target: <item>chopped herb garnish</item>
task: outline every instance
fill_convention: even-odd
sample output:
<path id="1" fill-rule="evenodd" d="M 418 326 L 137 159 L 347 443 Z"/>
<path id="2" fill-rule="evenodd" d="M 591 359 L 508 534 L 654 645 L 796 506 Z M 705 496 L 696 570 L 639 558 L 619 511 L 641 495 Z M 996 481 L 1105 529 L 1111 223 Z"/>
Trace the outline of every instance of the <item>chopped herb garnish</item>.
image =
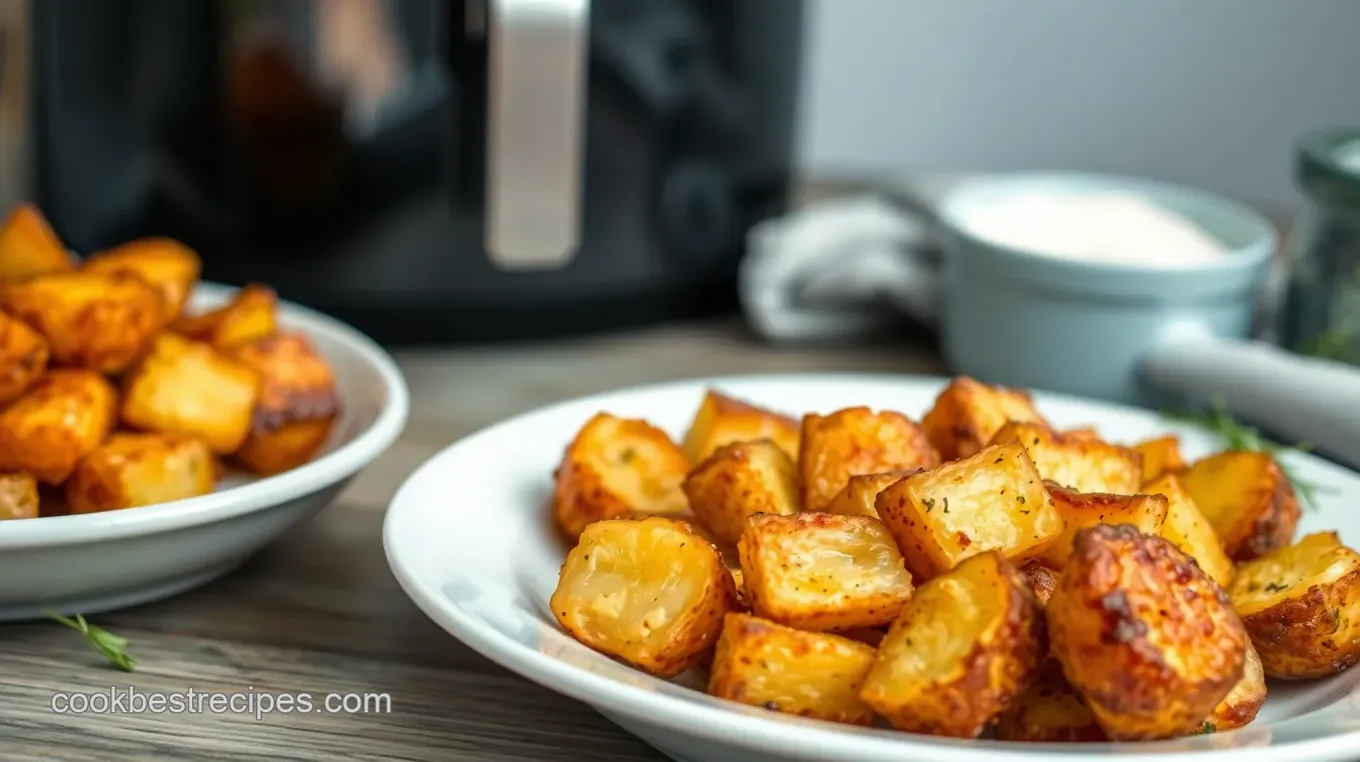
<path id="1" fill-rule="evenodd" d="M 1022 504 L 1020 505 L 1026 504 L 1026 498 L 1022 495 L 1020 495 L 1016 497 L 1017 503 Z"/>
<path id="2" fill-rule="evenodd" d="M 1342 627 L 1342 613 L 1340 609 L 1333 609 L 1332 613 L 1334 624 L 1333 634 L 1340 631 Z"/>
<path id="3" fill-rule="evenodd" d="M 948 498 L 946 497 L 942 499 L 942 509 L 945 514 L 949 513 L 949 507 Z"/>
<path id="4" fill-rule="evenodd" d="M 1213 723 L 1206 721 L 1201 728 L 1196 734 L 1210 734 L 1214 733 L 1216 729 Z"/>
<path id="5" fill-rule="evenodd" d="M 113 667 L 125 672 L 133 672 L 135 668 L 135 659 L 125 651 L 128 641 L 101 628 L 89 624 L 79 613 L 72 618 L 49 611 L 47 615 L 54 620 L 81 633 L 91 645 L 105 657 Z"/>
<path id="6" fill-rule="evenodd" d="M 927 514 L 933 510 L 935 503 L 934 499 L 927 498 L 922 500 L 922 504 L 925 506 Z"/>
<path id="7" fill-rule="evenodd" d="M 1280 592 L 1286 590 L 1288 586 L 1272 582 L 1267 584 L 1264 589 L 1266 593 Z"/>

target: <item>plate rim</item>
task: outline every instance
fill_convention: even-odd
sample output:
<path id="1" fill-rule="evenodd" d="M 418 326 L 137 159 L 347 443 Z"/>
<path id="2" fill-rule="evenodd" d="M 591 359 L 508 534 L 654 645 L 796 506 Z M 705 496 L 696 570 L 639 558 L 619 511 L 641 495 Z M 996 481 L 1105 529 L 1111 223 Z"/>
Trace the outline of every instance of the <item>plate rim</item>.
<path id="1" fill-rule="evenodd" d="M 459 641 L 500 666 L 524 678 L 600 710 L 681 735 L 695 736 L 726 745 L 809 760 L 808 750 L 832 748 L 838 754 L 853 754 L 855 760 L 896 761 L 913 752 L 949 762 L 994 762 L 998 759 L 1037 760 L 1052 754 L 1070 762 L 1116 759 L 1120 762 L 1137 762 L 1221 760 L 1231 754 L 1241 762 L 1274 762 L 1286 750 L 1294 762 L 1331 758 L 1360 744 L 1360 729 L 1287 744 L 1187 750 L 1136 750 L 1149 744 L 1084 743 L 1004 746 L 968 746 L 975 741 L 916 735 L 861 735 L 804 718 L 786 716 L 775 720 L 728 711 L 700 702 L 645 689 L 556 660 L 502 634 L 444 601 L 438 588 L 427 584 L 402 558 L 396 529 L 412 500 L 411 492 L 457 450 L 474 445 L 479 438 L 570 406 L 600 404 L 621 394 L 642 394 L 777 381 L 783 383 L 867 383 L 931 389 L 941 388 L 951 377 L 883 372 L 843 373 L 794 372 L 705 376 L 622 387 L 552 402 L 486 425 L 452 442 L 428 457 L 406 477 L 390 502 L 383 523 L 383 545 L 390 569 L 403 591 L 426 616 Z M 1052 402 L 1094 405 L 1130 415 L 1159 415 L 1151 409 L 1035 388 L 1029 391 Z M 1311 465 L 1360 483 L 1360 474 L 1308 452 L 1295 455 Z M 1200 428 L 1168 421 L 1168 428 Z M 1338 701 L 1356 693 L 1354 688 Z"/>
<path id="2" fill-rule="evenodd" d="M 394 358 L 370 337 L 342 321 L 296 303 L 279 300 L 279 314 L 311 335 L 323 334 L 353 355 L 357 361 L 376 371 L 386 400 L 372 422 L 363 430 L 328 453 L 298 468 L 201 496 L 128 510 L 44 517 L 37 520 L 0 522 L 0 551 L 76 545 L 156 534 L 218 522 L 266 509 L 309 495 L 355 474 L 388 449 L 402 433 L 409 417 L 410 397 L 408 386 Z M 198 282 L 190 299 L 206 297 L 210 301 L 224 301 L 240 288 L 211 282 Z"/>

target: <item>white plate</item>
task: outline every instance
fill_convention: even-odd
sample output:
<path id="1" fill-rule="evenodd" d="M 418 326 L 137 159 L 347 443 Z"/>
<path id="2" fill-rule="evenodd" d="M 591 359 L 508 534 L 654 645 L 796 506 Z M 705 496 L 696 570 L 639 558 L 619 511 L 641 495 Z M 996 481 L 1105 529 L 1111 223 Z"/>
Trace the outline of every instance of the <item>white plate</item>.
<path id="1" fill-rule="evenodd" d="M 231 474 L 212 494 L 176 502 L 111 512 L 0 522 L 0 622 L 42 617 L 44 609 L 87 614 L 143 603 L 187 590 L 233 569 L 294 524 L 324 507 L 348 482 L 396 439 L 406 422 L 410 400 L 404 380 L 393 359 L 369 338 L 340 322 L 300 306 L 280 302 L 278 316 L 283 327 L 304 331 L 333 367 L 342 399 L 342 413 L 321 456 L 299 468 L 263 479 Z M 211 284 L 197 286 L 190 306 L 197 311 L 224 303 L 236 290 Z"/>
<path id="2" fill-rule="evenodd" d="M 384 540 L 389 562 L 402 586 L 424 612 L 460 640 L 496 662 L 536 682 L 588 704 L 675 759 L 696 762 L 831 760 L 838 762 L 996 762 L 1003 759 L 1034 760 L 1059 753 L 1065 761 L 1103 759 L 1116 752 L 1119 761 L 1230 758 L 1237 762 L 1270 761 L 1311 762 L 1355 760 L 1360 744 L 1360 668 L 1327 680 L 1292 686 L 1274 685 L 1257 722 L 1243 730 L 1144 744 L 1016 744 L 986 740 L 951 740 L 795 718 L 714 699 L 684 685 L 652 678 L 579 645 L 560 630 L 547 607 L 566 548 L 556 536 L 547 511 L 552 471 L 579 426 L 601 409 L 626 417 L 645 417 L 680 438 L 709 384 L 733 395 L 788 412 L 825 412 L 856 405 L 899 410 L 918 418 L 928 409 L 944 380 L 895 377 L 809 375 L 709 379 L 638 388 L 562 403 L 503 422 L 452 445 L 421 466 L 398 492 L 387 515 Z M 1151 412 L 1039 393 L 1036 404 L 1057 424 L 1068 428 L 1093 423 L 1110 439 L 1127 442 L 1176 429 Z M 1299 532 L 1335 527 L 1352 547 L 1360 541 L 1360 475 L 1303 455 L 1290 461 L 1302 476 L 1337 491 L 1323 496 L 1320 511 L 1305 514 Z M 1208 454 L 1215 444 L 1202 433 L 1182 431 L 1187 456 Z"/>

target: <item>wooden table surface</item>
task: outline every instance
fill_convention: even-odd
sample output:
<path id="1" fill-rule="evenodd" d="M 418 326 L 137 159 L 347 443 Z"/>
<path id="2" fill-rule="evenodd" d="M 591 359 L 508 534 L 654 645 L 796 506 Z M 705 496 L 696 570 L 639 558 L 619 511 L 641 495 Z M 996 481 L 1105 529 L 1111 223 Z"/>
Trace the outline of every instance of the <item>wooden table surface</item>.
<path id="1" fill-rule="evenodd" d="M 0 760 L 44 760 L 400 760 L 442 762 L 660 760 L 664 758 L 578 702 L 562 697 L 491 664 L 428 621 L 402 593 L 385 563 L 380 530 L 387 503 L 405 477 L 436 450 L 482 426 L 555 400 L 636 384 L 714 374 L 799 371 L 942 372 L 930 346 L 895 345 L 791 349 L 762 346 L 732 322 L 636 331 L 602 338 L 507 348 L 411 353 L 399 356 L 412 392 L 411 422 L 397 444 L 364 472 L 332 506 L 228 577 L 171 600 L 91 618 L 93 622 L 129 639 L 139 669 L 131 675 L 110 669 L 78 634 L 51 623 L 0 625 Z M 59 692 L 106 693 L 111 689 L 155 693 L 309 693 L 319 702 L 325 694 L 387 694 L 391 712 L 234 714 L 228 713 L 58 714 L 51 705 Z"/>

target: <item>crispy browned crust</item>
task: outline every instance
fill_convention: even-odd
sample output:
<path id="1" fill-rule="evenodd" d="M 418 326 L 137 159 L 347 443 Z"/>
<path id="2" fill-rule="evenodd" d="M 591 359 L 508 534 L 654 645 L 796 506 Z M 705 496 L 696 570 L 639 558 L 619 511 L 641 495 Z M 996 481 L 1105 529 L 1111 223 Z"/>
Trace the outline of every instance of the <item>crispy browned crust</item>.
<path id="1" fill-rule="evenodd" d="M 1046 606 L 1057 584 L 1059 572 L 1045 565 L 1039 561 L 1032 560 L 1024 564 L 1019 571 L 1025 577 L 1036 599 L 1041 606 Z"/>
<path id="2" fill-rule="evenodd" d="M 1288 477 L 1270 453 L 1225 451 L 1197 461 L 1180 476 L 1182 484 L 1210 520 L 1228 556 L 1236 562 L 1248 561 L 1292 543 L 1301 513 L 1296 494 Z M 1226 510 L 1222 509 L 1222 495 L 1230 495 L 1233 499 Z M 1246 467 L 1247 479 L 1242 478 L 1244 463 L 1251 464 Z"/>
<path id="3" fill-rule="evenodd" d="M 0 308 L 27 324 L 47 340 L 53 365 L 88 369 L 108 374 L 121 372 L 144 354 L 160 329 L 165 307 L 161 290 L 128 273 L 95 273 L 78 271 L 46 274 L 0 287 Z"/>
<path id="4" fill-rule="evenodd" d="M 1238 541 L 1228 555 L 1235 561 L 1249 560 L 1263 555 L 1275 549 L 1289 545 L 1293 540 L 1301 514 L 1301 509 L 1291 482 L 1275 462 L 1272 467 L 1280 472 L 1275 488 L 1268 501 L 1266 508 L 1258 513 L 1245 537 L 1233 538 Z"/>
<path id="5" fill-rule="evenodd" d="M 1267 695 L 1267 686 L 1262 662 L 1256 649 L 1250 645 L 1247 650 L 1243 676 L 1239 682 L 1215 709 L 1209 720 L 1215 731 L 1224 731 L 1243 727 L 1253 722 L 1263 705 Z"/>
<path id="6" fill-rule="evenodd" d="M 0 406 L 7 404 L 22 395 L 46 370 L 49 359 L 49 346 L 45 339 L 23 322 L 0 313 Z"/>
<path id="7" fill-rule="evenodd" d="M 826 416 L 811 413 L 803 417 L 799 462 L 802 480 L 803 510 L 822 511 L 845 487 L 852 476 L 899 470 L 913 470 L 934 467 L 940 463 L 939 455 L 931 444 L 923 428 L 900 413 L 886 410 L 877 412 L 861 406 L 841 410 Z"/>
<path id="8" fill-rule="evenodd" d="M 791 515 L 799 511 L 798 477 L 797 466 L 773 439 L 729 443 L 722 446 L 690 472 L 681 485 L 696 518 L 723 544 L 735 545 L 744 530 L 746 518 L 754 514 Z"/>
<path id="9" fill-rule="evenodd" d="M 1360 662 L 1360 568 L 1345 575 L 1330 585 L 1312 585 L 1300 596 L 1288 598 L 1264 610 L 1242 617 L 1246 629 L 1256 646 L 1267 674 L 1276 679 L 1292 680 L 1313 679 L 1334 675 Z"/>
<path id="10" fill-rule="evenodd" d="M 1045 421 L 1034 407 L 1029 393 L 1025 390 L 986 385 L 964 375 L 952 379 L 938 396 L 933 406 L 922 419 L 922 425 L 931 443 L 939 452 L 942 460 L 952 460 L 971 456 L 987 445 L 999 429 L 1009 420 Z"/>

